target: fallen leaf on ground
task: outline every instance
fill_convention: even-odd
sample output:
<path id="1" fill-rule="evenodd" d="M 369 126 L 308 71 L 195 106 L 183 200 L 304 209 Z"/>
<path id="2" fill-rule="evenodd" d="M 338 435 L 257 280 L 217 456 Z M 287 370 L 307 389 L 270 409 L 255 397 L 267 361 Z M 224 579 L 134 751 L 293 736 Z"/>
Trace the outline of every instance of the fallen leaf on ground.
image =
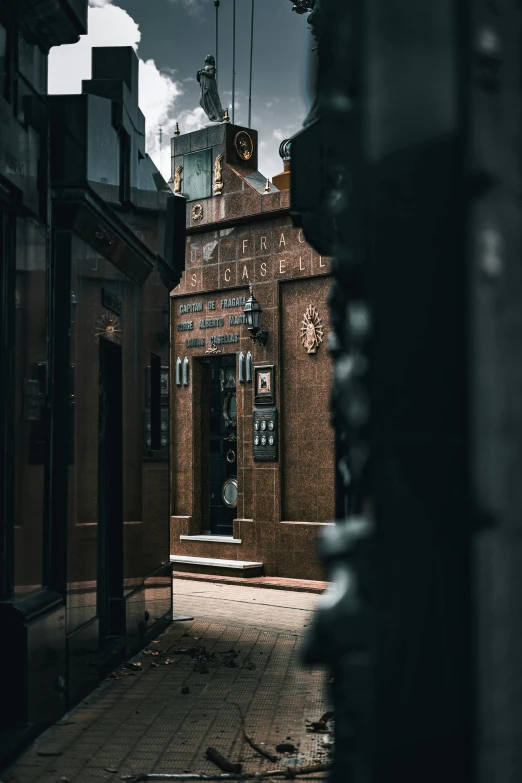
<path id="1" fill-rule="evenodd" d="M 276 751 L 279 753 L 293 753 L 297 750 L 296 746 L 292 743 L 281 743 L 276 746 Z"/>
<path id="2" fill-rule="evenodd" d="M 326 724 L 320 721 L 316 722 L 312 722 L 307 728 L 307 732 L 312 733 L 328 733 L 328 728 Z"/>

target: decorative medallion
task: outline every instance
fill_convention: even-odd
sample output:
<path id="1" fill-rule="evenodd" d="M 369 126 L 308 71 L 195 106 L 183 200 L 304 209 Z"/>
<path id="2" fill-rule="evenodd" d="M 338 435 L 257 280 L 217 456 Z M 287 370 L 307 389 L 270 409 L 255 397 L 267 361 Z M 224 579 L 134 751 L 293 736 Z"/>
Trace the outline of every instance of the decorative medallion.
<path id="1" fill-rule="evenodd" d="M 98 343 L 101 336 L 102 337 L 116 343 L 121 343 L 121 323 L 119 319 L 116 315 L 106 312 L 102 316 L 97 322 L 95 326 L 95 339 Z"/>
<path id="2" fill-rule="evenodd" d="M 307 309 L 302 320 L 301 333 L 301 340 L 303 345 L 307 350 L 307 354 L 315 354 L 319 345 L 323 342 L 324 333 L 322 320 L 314 306 L 310 305 Z"/>
<path id="3" fill-rule="evenodd" d="M 235 138 L 235 148 L 240 158 L 245 161 L 250 160 L 253 154 L 254 146 L 252 139 L 246 131 L 240 131 Z"/>
<path id="4" fill-rule="evenodd" d="M 225 505 L 229 508 L 234 508 L 237 506 L 238 494 L 238 486 L 237 477 L 229 477 L 224 483 L 222 489 L 222 499 Z"/>
<path id="5" fill-rule="evenodd" d="M 213 187 L 214 195 L 221 195 L 223 189 L 222 170 L 222 161 L 225 155 L 221 154 L 215 159 L 214 170 L 214 185 Z"/>
<path id="6" fill-rule="evenodd" d="M 192 219 L 195 221 L 201 220 L 203 216 L 203 208 L 201 204 L 197 204 L 193 207 L 192 212 Z"/>
<path id="7" fill-rule="evenodd" d="M 180 164 L 176 170 L 174 176 L 174 181 L 173 192 L 179 194 L 181 193 L 181 176 L 183 168 Z"/>
<path id="8" fill-rule="evenodd" d="M 205 353 L 208 354 L 221 354 L 223 350 L 219 349 L 218 349 L 216 345 L 211 345 L 210 347 L 206 349 Z"/>

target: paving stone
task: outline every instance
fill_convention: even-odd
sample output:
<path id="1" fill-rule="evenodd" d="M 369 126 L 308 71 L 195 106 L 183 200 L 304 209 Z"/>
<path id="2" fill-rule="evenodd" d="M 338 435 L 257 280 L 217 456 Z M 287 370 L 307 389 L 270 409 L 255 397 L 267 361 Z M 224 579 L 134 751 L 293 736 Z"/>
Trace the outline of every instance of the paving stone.
<path id="1" fill-rule="evenodd" d="M 183 579 L 174 581 L 177 613 L 196 617 L 192 622 L 174 623 L 152 648 L 161 655 L 140 654 L 143 671 L 139 676 L 106 681 L 63 720 L 75 721 L 67 727 L 51 727 L 20 757 L 10 770 L 22 783 L 51 783 L 66 776 L 70 783 L 82 783 L 89 780 L 119 780 L 119 775 L 152 772 L 216 772 L 216 768 L 204 755 L 209 744 L 234 761 L 241 761 L 249 771 L 267 770 L 274 765 L 254 752 L 243 740 L 241 713 L 250 736 L 273 752 L 275 745 L 290 736 L 298 749 L 298 762 L 309 763 L 323 758 L 322 738 L 306 732 L 306 720 L 316 720 L 327 710 L 323 672 L 304 670 L 297 664 L 302 635 L 318 598 L 317 594 Z M 176 655 L 176 649 L 201 647 L 218 659 L 204 662 L 199 671 L 190 655 Z M 223 665 L 223 654 L 232 649 L 239 651 L 236 668 Z M 36 756 L 36 750 L 60 749 L 62 755 L 50 758 Z M 108 766 L 118 769 L 117 775 L 106 772 Z M 157 657 L 159 668 L 147 668 Z M 181 695 L 181 687 L 188 686 L 190 692 Z M 167 667 L 161 663 L 166 657 L 172 661 Z"/>

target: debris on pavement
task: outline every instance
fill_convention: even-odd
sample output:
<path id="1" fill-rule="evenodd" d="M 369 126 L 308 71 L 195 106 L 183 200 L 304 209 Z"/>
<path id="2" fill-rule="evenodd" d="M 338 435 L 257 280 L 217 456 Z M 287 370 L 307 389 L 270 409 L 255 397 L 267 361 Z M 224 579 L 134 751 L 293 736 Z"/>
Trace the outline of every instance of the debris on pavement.
<path id="1" fill-rule="evenodd" d="M 180 690 L 181 694 L 187 694 L 190 692 L 190 688 L 187 686 L 183 686 Z"/>
<path id="2" fill-rule="evenodd" d="M 245 740 L 250 746 L 255 751 L 260 755 L 266 758 L 274 763 L 278 761 L 278 757 L 256 743 L 254 741 L 246 732 L 243 728 L 243 735 Z"/>
<path id="3" fill-rule="evenodd" d="M 208 747 L 205 754 L 207 758 L 211 761 L 223 771 L 230 773 L 241 773 L 242 769 L 242 763 L 233 763 L 213 747 Z"/>
<path id="4" fill-rule="evenodd" d="M 313 765 L 299 765 L 293 768 L 289 768 L 270 770 L 263 772 L 250 772 L 217 774 L 193 773 L 154 773 L 146 774 L 121 776 L 121 780 L 129 781 L 129 783 L 140 783 L 144 781 L 167 780 L 182 781 L 207 781 L 211 780 L 224 781 L 243 781 L 262 780 L 272 778 L 278 778 L 295 779 L 322 772 L 326 772 L 330 770 L 330 764 L 315 764 Z"/>
<path id="5" fill-rule="evenodd" d="M 259 745 L 247 734 L 245 726 L 245 720 L 243 712 L 239 704 L 231 702 L 238 710 L 240 715 L 242 727 L 242 731 L 244 739 L 250 746 L 253 750 L 263 757 L 274 763 L 278 762 L 279 760 L 277 756 L 271 753 L 265 748 Z"/>
<path id="6" fill-rule="evenodd" d="M 279 753 L 294 753 L 298 750 L 296 746 L 292 743 L 284 742 L 286 743 L 281 743 L 276 746 L 276 751 Z"/>
<path id="7" fill-rule="evenodd" d="M 307 727 L 307 732 L 312 733 L 320 733 L 324 734 L 331 733 L 331 729 L 328 725 L 334 718 L 334 713 L 330 711 L 324 713 L 318 721 L 309 721 Z"/>

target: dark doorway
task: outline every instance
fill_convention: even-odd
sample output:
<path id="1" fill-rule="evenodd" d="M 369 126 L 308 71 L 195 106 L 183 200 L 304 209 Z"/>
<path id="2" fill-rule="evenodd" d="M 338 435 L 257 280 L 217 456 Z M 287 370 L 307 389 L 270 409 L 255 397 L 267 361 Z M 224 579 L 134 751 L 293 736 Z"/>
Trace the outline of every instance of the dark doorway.
<path id="1" fill-rule="evenodd" d="M 100 337 L 99 346 L 99 448 L 98 471 L 98 608 L 101 646 L 112 637 L 125 634 L 125 619 L 123 593 L 123 501 L 122 454 L 122 351 L 120 346 Z"/>
<path id="2" fill-rule="evenodd" d="M 235 356 L 213 357 L 210 361 L 209 450 L 209 512 L 210 530 L 213 535 L 231 536 L 233 532 L 233 521 L 236 517 L 237 493 L 237 422 L 236 399 L 236 360 Z"/>

